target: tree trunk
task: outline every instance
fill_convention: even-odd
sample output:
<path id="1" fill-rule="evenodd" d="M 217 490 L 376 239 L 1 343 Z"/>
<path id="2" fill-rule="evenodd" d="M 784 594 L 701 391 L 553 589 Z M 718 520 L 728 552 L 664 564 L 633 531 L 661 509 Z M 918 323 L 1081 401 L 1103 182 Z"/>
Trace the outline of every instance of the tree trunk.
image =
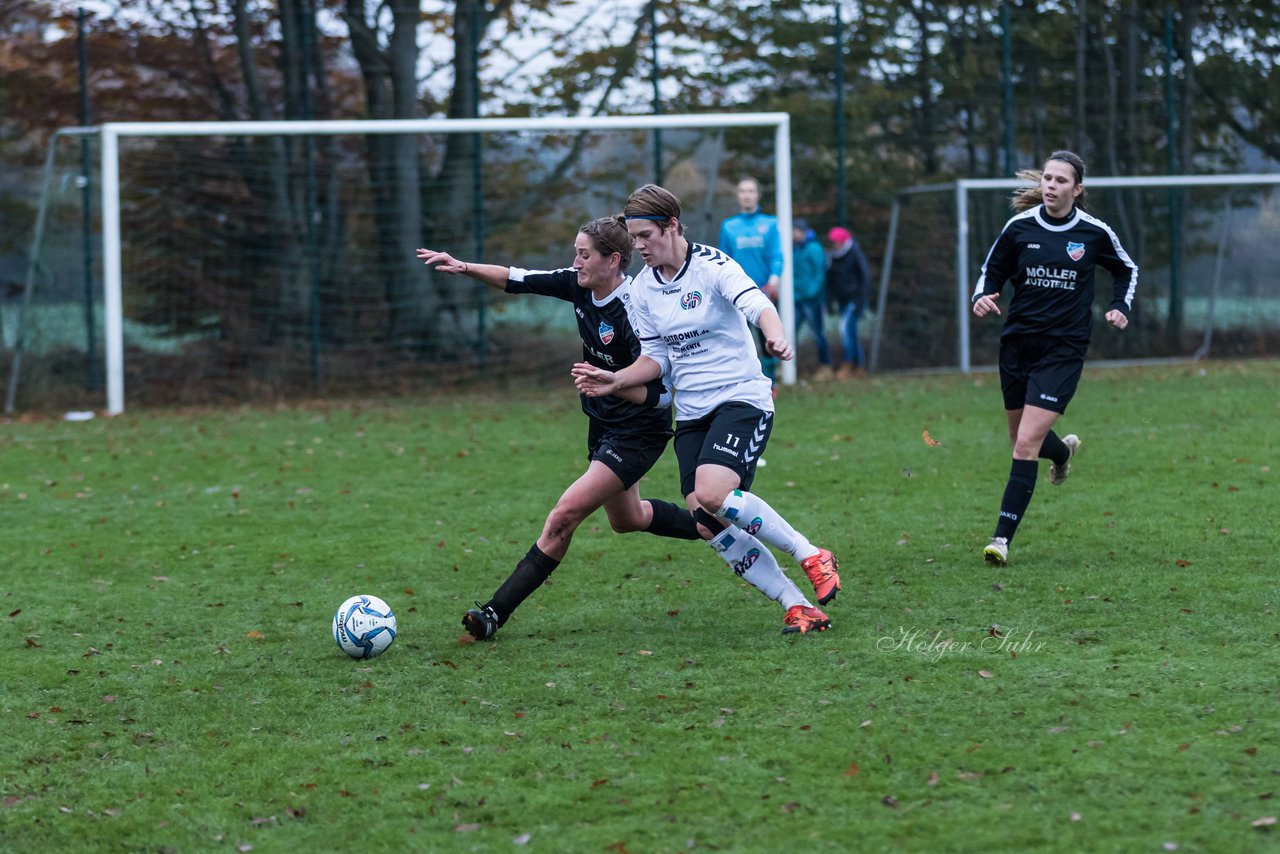
<path id="1" fill-rule="evenodd" d="M 919 50 L 916 77 L 917 96 L 920 102 L 916 115 L 917 146 L 927 175 L 936 175 L 939 166 L 934 140 L 936 134 L 934 108 L 933 80 L 934 69 L 928 41 L 929 36 L 928 23 L 935 16 L 928 3 L 918 3 L 912 2 L 910 9 L 919 33 Z"/>
<path id="2" fill-rule="evenodd" d="M 1086 113 L 1087 95 L 1087 75 L 1088 23 L 1087 0 L 1076 0 L 1077 23 L 1075 35 L 1075 124 L 1077 136 L 1076 151 L 1087 163 L 1091 155 L 1090 137 L 1087 131 Z"/>
<path id="3" fill-rule="evenodd" d="M 427 277 L 413 255 L 420 240 L 420 186 L 415 135 L 370 135 L 367 139 L 368 167 L 375 204 L 377 275 L 382 278 L 388 313 L 387 334 L 394 345 L 420 351 L 436 345 L 431 322 L 436 316 L 436 301 L 427 285 Z M 416 103 L 416 80 L 418 4 L 413 0 L 391 0 L 393 28 L 387 52 L 379 47 L 375 22 L 366 21 L 363 0 L 347 0 L 343 17 L 350 31 L 353 50 L 363 78 L 368 117 L 378 119 L 413 117 Z"/>

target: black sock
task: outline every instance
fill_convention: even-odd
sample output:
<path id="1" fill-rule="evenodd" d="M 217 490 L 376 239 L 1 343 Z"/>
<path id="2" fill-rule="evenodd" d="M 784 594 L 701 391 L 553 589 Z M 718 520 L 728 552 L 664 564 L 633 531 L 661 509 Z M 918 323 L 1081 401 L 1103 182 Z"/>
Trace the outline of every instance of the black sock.
<path id="1" fill-rule="evenodd" d="M 1029 504 L 1035 488 L 1038 470 L 1038 461 L 1014 459 L 1001 505 L 1000 514 L 994 535 L 1011 541 Z"/>
<path id="2" fill-rule="evenodd" d="M 713 537 L 723 531 L 728 526 L 723 522 L 700 506 L 693 514 L 696 522 L 709 530 Z"/>
<path id="3" fill-rule="evenodd" d="M 646 530 L 653 535 L 689 540 L 701 540 L 696 524 L 690 511 L 673 503 L 654 499 L 643 499 L 652 506 L 653 514 L 651 524 Z"/>
<path id="4" fill-rule="evenodd" d="M 501 585 L 487 604 L 497 613 L 500 627 L 506 622 L 517 607 L 545 582 L 554 569 L 559 565 L 559 561 L 548 556 L 539 549 L 535 543 L 521 560 L 506 581 Z"/>
<path id="5" fill-rule="evenodd" d="M 1051 429 L 1045 438 L 1038 455 L 1041 459 L 1047 459 L 1060 467 L 1066 464 L 1070 458 L 1070 452 L 1066 445 Z"/>

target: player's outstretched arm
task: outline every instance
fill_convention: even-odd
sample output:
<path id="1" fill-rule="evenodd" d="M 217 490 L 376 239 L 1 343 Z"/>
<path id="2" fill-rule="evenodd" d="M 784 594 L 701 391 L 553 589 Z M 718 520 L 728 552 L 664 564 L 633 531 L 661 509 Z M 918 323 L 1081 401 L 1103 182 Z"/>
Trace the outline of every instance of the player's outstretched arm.
<path id="1" fill-rule="evenodd" d="M 429 249 L 419 248 L 416 254 L 420 260 L 437 271 L 453 275 L 461 274 L 477 280 L 493 288 L 505 291 L 510 274 L 509 267 L 501 265 L 471 263 L 457 260 L 448 253 Z"/>
<path id="2" fill-rule="evenodd" d="M 631 365 L 617 372 L 609 371 L 587 363 L 575 363 L 571 371 L 575 385 L 581 393 L 589 397 L 598 397 L 617 393 L 619 390 L 642 385 L 661 376 L 662 370 L 660 365 L 648 357 L 642 355 Z"/>

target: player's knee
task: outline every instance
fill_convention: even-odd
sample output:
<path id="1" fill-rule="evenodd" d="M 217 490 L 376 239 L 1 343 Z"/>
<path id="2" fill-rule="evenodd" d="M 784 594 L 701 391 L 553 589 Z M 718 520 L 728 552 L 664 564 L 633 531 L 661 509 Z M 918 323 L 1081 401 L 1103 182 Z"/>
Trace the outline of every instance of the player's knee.
<path id="1" fill-rule="evenodd" d="M 642 517 L 628 514 L 629 515 L 610 515 L 609 520 L 611 527 L 614 532 L 622 534 L 646 530 L 647 528 Z"/>
<path id="2" fill-rule="evenodd" d="M 548 536 L 554 539 L 570 538 L 578 526 L 588 514 L 580 507 L 570 502 L 561 501 L 555 506 L 546 520 L 545 531 Z"/>
<path id="3" fill-rule="evenodd" d="M 1013 459 L 1022 460 L 1034 460 L 1038 459 L 1040 445 L 1025 441 L 1021 441 L 1015 440 L 1013 447 L 1012 455 Z"/>
<path id="4" fill-rule="evenodd" d="M 706 512 L 718 516 L 728 494 L 721 487 L 715 486 L 695 485 L 694 497 L 700 507 L 705 508 Z"/>

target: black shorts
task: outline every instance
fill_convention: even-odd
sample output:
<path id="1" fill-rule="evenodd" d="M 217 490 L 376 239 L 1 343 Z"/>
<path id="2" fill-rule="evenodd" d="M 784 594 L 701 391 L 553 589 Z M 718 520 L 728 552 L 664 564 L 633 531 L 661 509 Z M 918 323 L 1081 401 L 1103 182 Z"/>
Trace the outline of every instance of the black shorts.
<path id="1" fill-rule="evenodd" d="M 753 480 L 757 465 L 770 435 L 773 421 L 773 413 L 763 411 L 745 403 L 731 402 L 720 406 L 704 417 L 694 420 L 676 422 L 675 447 L 681 478 L 681 495 L 686 496 L 693 494 L 697 467 L 703 464 L 717 464 L 734 470 L 740 477 L 739 489 L 748 490 Z"/>
<path id="2" fill-rule="evenodd" d="M 999 357 L 999 369 L 1005 410 L 1016 410 L 1030 405 L 1063 414 L 1075 392 L 1083 369 L 1086 346 L 1042 336 L 1011 335 L 1001 338 Z"/>
<path id="3" fill-rule="evenodd" d="M 590 418 L 587 442 L 589 459 L 601 461 L 622 480 L 624 489 L 629 489 L 652 469 L 662 455 L 672 435 L 670 430 L 663 431 L 627 432 Z"/>

